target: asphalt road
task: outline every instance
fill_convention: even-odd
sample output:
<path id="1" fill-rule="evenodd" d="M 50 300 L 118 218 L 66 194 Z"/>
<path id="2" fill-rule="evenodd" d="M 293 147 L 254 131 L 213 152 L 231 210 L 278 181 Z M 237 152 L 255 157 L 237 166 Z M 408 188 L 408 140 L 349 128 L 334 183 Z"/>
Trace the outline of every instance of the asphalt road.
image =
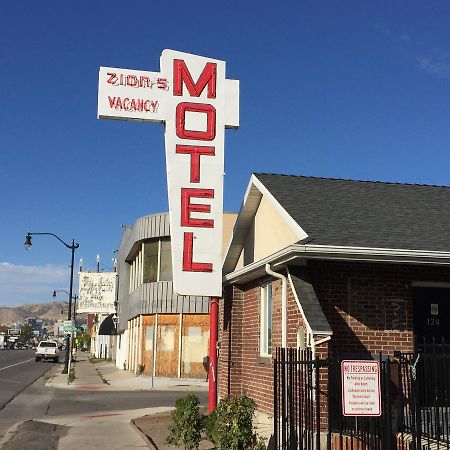
<path id="1" fill-rule="evenodd" d="M 80 416 L 101 414 L 105 412 L 131 410 L 160 406 L 174 407 L 175 400 L 186 394 L 185 392 L 175 391 L 88 391 L 72 389 L 59 389 L 45 386 L 46 379 L 58 370 L 58 365 L 48 362 L 34 362 L 34 352 L 14 350 L 5 352 L 17 353 L 16 358 L 26 361 L 32 357 L 32 361 L 16 365 L 16 377 L 20 371 L 29 373 L 27 377 L 22 372 L 20 376 L 28 379 L 37 378 L 46 371 L 51 371 L 46 375 L 42 376 L 29 386 L 25 388 L 25 384 L 21 384 L 19 389 L 23 391 L 0 411 L 0 439 L 4 436 L 8 429 L 15 424 L 42 417 L 56 418 L 67 415 Z M 207 392 L 197 392 L 202 405 L 207 403 Z M 10 369 L 1 370 L 2 368 L 15 363 L 11 362 L 7 365 L 3 362 L 0 367 L 0 377 Z M 49 443 L 40 448 L 53 448 Z M 59 359 L 63 364 L 63 354 Z M 11 378 L 10 381 L 17 381 Z"/>
<path id="2" fill-rule="evenodd" d="M 56 363 L 50 362 L 42 362 L 36 363 L 34 359 L 35 350 L 0 350 L 0 410 L 4 408 L 12 399 L 45 373 Z M 62 355 L 60 360 L 63 361 Z"/>

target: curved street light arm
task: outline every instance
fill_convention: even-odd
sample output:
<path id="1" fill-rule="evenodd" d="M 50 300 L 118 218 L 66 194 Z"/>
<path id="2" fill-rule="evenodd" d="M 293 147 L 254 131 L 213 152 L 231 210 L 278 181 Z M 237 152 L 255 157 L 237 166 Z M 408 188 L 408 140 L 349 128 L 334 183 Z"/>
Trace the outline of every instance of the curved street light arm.
<path id="1" fill-rule="evenodd" d="M 62 289 L 58 289 L 53 291 L 53 297 L 56 297 L 56 293 L 59 292 L 63 292 L 67 294 L 67 295 L 71 295 L 70 294 L 67 290 Z M 75 300 L 78 298 L 77 294 L 76 294 L 72 296 L 72 300 L 73 300 L 77 301 Z"/>
<path id="2" fill-rule="evenodd" d="M 65 242 L 55 234 L 54 233 L 42 232 L 28 232 L 27 236 L 40 235 L 49 235 L 53 236 L 66 246 L 67 248 L 71 249 L 75 249 L 79 247 L 79 245 L 78 243 L 70 245 Z"/>
<path id="3" fill-rule="evenodd" d="M 70 280 L 69 297 L 68 320 L 70 321 L 72 318 L 72 300 L 74 300 L 73 293 L 73 286 L 74 264 L 74 260 L 75 250 L 80 246 L 72 238 L 72 246 L 63 241 L 60 237 L 53 233 L 47 232 L 35 232 L 37 233 L 28 232 L 24 245 L 27 250 L 32 246 L 31 239 L 33 235 L 47 235 L 55 237 L 58 240 L 67 248 L 71 250 Z M 67 374 L 69 366 L 70 358 L 69 352 L 66 352 L 64 367 L 62 373 Z M 69 337 L 67 337 L 67 348 L 69 348 Z M 74 310 L 74 317 L 76 313 Z"/>

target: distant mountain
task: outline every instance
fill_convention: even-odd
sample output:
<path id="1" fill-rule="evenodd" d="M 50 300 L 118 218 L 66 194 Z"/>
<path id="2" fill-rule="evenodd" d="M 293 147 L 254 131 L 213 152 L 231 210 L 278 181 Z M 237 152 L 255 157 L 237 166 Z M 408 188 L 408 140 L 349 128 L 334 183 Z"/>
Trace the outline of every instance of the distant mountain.
<path id="1" fill-rule="evenodd" d="M 24 324 L 27 318 L 33 318 L 42 319 L 45 324 L 52 324 L 59 320 L 63 320 L 67 319 L 68 307 L 68 301 L 52 301 L 54 302 L 21 305 L 16 307 L 0 307 L 0 324 L 5 325 L 12 325 L 13 323 Z"/>

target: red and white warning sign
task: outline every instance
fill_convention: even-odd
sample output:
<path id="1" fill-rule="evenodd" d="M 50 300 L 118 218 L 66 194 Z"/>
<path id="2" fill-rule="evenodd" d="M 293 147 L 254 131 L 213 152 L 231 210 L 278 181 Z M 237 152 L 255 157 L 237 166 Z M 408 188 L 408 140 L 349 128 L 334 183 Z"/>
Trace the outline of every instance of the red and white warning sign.
<path id="1" fill-rule="evenodd" d="M 342 407 L 344 416 L 381 416 L 380 364 L 379 361 L 367 360 L 344 360 L 341 364 L 342 394 Z"/>

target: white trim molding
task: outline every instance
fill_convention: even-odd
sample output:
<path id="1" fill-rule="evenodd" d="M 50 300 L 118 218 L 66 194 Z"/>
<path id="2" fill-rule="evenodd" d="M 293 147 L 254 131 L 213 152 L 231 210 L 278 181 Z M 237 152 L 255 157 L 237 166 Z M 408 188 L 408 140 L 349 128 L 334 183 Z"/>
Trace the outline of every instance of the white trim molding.
<path id="1" fill-rule="evenodd" d="M 304 263 L 308 260 L 313 260 L 352 261 L 386 263 L 410 264 L 433 265 L 450 265 L 450 252 L 401 249 L 357 247 L 334 246 L 303 244 L 293 244 L 273 254 L 258 261 L 253 262 L 242 268 L 230 273 L 224 275 L 223 283 L 228 284 L 248 282 L 265 274 L 265 265 L 270 264 L 273 269 L 285 266 L 289 263 L 295 264 Z"/>

